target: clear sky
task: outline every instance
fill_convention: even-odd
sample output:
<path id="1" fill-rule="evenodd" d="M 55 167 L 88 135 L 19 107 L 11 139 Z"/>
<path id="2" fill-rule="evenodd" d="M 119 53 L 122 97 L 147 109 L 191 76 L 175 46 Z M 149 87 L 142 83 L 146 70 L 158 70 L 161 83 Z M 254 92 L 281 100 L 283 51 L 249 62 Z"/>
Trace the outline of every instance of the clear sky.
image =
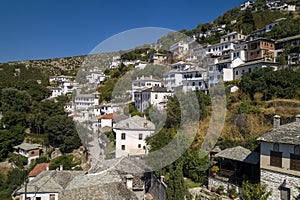
<path id="1" fill-rule="evenodd" d="M 240 6 L 243 0 L 184 0 L 173 1 L 167 0 L 124 0 L 120 1 L 112 0 L 35 0 L 0 0 L 0 6 L 1 10 L 0 15 L 0 62 L 36 59 L 41 59 L 82 55 L 87 54 L 100 43 L 115 35 L 128 30 L 146 27 L 160 27 L 173 30 L 190 29 L 195 28 L 197 24 L 210 22 L 220 15 L 231 8 Z"/>

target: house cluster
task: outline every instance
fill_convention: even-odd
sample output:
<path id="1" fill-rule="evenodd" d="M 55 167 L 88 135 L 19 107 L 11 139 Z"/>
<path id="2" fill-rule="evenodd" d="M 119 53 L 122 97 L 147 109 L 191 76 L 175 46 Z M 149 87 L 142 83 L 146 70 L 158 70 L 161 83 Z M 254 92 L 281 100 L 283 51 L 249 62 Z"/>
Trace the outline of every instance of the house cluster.
<path id="1" fill-rule="evenodd" d="M 278 10 L 293 11 L 291 12 L 296 11 L 296 6 L 297 5 L 288 3 L 278 0 L 276 1 L 268 1 L 265 3 L 265 7 L 270 10 Z M 240 5 L 240 9 L 243 10 L 244 10 L 248 9 L 253 10 L 254 6 L 252 5 L 256 2 L 250 1 L 249 0 L 244 2 Z"/>
<path id="2" fill-rule="evenodd" d="M 101 165 L 94 168 L 88 173 L 83 171 L 78 171 L 64 170 L 62 165 L 59 169 L 49 171 L 50 163 L 42 163 L 35 166 L 33 170 L 29 174 L 29 181 L 24 185 L 14 191 L 11 197 L 15 200 L 19 199 L 23 200 L 27 199 L 36 200 L 59 200 L 80 199 L 103 200 L 111 199 L 114 200 L 124 199 L 141 200 L 145 200 L 162 199 L 160 198 L 155 198 L 165 194 L 165 190 L 161 188 L 166 186 L 155 178 L 143 159 L 138 157 L 127 156 L 113 160 L 105 160 Z"/>
<path id="3" fill-rule="evenodd" d="M 299 192 L 297 188 L 300 184 L 300 115 L 297 115 L 295 121 L 290 123 L 281 125 L 280 115 L 274 115 L 273 128 L 265 133 L 257 139 L 260 143 L 260 152 L 251 151 L 243 147 L 239 146 L 222 150 L 217 147 L 211 151 L 210 156 L 215 164 L 211 169 L 208 184 L 209 188 L 217 189 L 220 186 L 226 190 L 236 187 L 239 192 L 243 181 L 247 180 L 252 183 L 258 183 L 260 182 L 266 184 L 268 191 L 271 191 L 271 195 L 268 199 L 274 199 L 289 200 L 294 197 L 298 199 Z"/>

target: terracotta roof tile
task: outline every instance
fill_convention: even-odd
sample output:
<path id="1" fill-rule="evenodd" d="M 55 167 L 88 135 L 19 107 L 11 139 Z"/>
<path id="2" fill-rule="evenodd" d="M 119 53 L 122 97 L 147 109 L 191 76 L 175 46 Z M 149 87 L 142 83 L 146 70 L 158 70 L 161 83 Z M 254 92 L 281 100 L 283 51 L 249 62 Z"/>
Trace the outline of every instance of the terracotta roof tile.
<path id="1" fill-rule="evenodd" d="M 29 174 L 29 177 L 34 177 L 38 176 L 41 172 L 46 171 L 47 171 L 47 167 L 51 166 L 50 165 L 50 163 L 39 163 L 41 164 L 37 164 Z"/>

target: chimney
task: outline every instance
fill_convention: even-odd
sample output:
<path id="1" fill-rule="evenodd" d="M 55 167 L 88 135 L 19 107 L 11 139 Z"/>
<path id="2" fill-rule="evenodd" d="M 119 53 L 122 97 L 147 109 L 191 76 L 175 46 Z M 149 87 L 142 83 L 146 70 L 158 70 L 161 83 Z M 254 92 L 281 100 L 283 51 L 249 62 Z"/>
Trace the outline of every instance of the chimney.
<path id="1" fill-rule="evenodd" d="M 296 122 L 299 122 L 300 124 L 300 114 L 296 115 Z"/>
<path id="2" fill-rule="evenodd" d="M 63 165 L 60 165 L 60 169 L 58 170 L 63 171 Z"/>
<path id="3" fill-rule="evenodd" d="M 126 180 L 126 185 L 129 190 L 132 190 L 133 188 L 133 179 L 134 177 L 130 174 L 128 174 L 125 176 Z"/>
<path id="4" fill-rule="evenodd" d="M 279 115 L 275 115 L 273 118 L 273 128 L 278 128 L 280 125 L 280 116 Z"/>

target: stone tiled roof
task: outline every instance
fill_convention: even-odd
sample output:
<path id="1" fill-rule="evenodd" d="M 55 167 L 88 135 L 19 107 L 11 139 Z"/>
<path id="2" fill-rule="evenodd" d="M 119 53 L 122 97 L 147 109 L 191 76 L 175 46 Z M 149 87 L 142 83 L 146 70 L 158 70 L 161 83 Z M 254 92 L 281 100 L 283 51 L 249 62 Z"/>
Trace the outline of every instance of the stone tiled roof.
<path id="1" fill-rule="evenodd" d="M 221 151 L 215 155 L 217 157 L 224 158 L 237 161 L 244 162 L 252 164 L 257 164 L 259 161 L 259 153 L 257 152 L 251 152 L 250 150 L 240 146 L 236 146 L 238 147 L 228 148 L 226 149 Z"/>
<path id="2" fill-rule="evenodd" d="M 120 121 L 116 124 L 115 129 L 123 129 L 130 130 L 134 129 L 141 130 L 155 130 L 155 125 L 150 121 L 142 117 L 140 117 L 136 115 L 136 116 L 131 117 L 127 119 Z"/>
<path id="3" fill-rule="evenodd" d="M 14 147 L 15 149 L 19 149 L 17 148 L 22 149 L 27 151 L 30 150 L 37 149 L 42 145 L 36 144 L 23 143 Z"/>
<path id="4" fill-rule="evenodd" d="M 300 143 L 300 122 L 294 122 L 286 124 L 280 126 L 277 128 L 273 128 L 268 131 L 256 140 L 267 142 L 277 143 L 288 144 L 299 145 Z"/>
<path id="5" fill-rule="evenodd" d="M 40 192 L 38 193 L 47 192 L 62 192 L 68 185 L 72 180 L 74 177 L 85 174 L 85 172 L 81 171 L 45 171 L 41 173 L 38 176 L 28 183 L 27 188 L 27 192 L 32 193 L 33 193 Z M 17 193 L 24 193 L 26 188 L 22 187 L 21 189 L 17 190 L 16 194 Z"/>
<path id="6" fill-rule="evenodd" d="M 29 177 L 35 177 L 37 176 L 42 172 L 47 170 L 47 167 L 51 166 L 50 165 L 50 163 L 39 163 L 41 164 L 37 164 L 29 174 Z"/>

